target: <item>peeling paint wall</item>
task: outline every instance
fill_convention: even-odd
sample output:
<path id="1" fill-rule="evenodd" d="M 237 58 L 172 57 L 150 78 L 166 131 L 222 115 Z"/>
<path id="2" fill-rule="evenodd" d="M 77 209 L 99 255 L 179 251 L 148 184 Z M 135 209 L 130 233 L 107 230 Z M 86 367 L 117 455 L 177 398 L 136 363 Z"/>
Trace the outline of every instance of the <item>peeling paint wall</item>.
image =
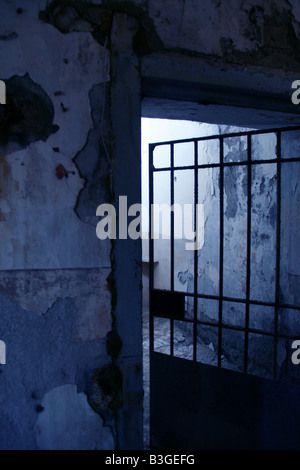
<path id="1" fill-rule="evenodd" d="M 0 371 L 1 421 L 0 448 L 39 449 L 110 449 L 116 446 L 116 434 L 114 418 L 101 403 L 96 410 L 90 401 L 93 372 L 111 361 L 105 342 L 113 324 L 111 312 L 111 291 L 107 280 L 111 272 L 110 243 L 100 242 L 95 235 L 96 209 L 101 201 L 107 201 L 110 193 L 108 164 L 104 156 L 103 143 L 109 131 L 109 121 L 101 120 L 109 69 L 108 52 L 86 31 L 64 35 L 54 27 L 39 20 L 39 2 L 24 2 L 24 10 L 20 12 L 20 2 L 6 2 L 5 11 L 0 20 L 1 40 L 0 58 L 2 79 L 7 83 L 7 105 L 2 110 L 0 153 L 1 208 L 0 223 L 1 250 L 0 259 L 1 323 L 0 334 L 8 349 L 8 362 Z M 61 164 L 68 174 L 58 179 L 56 169 Z"/>
<path id="2" fill-rule="evenodd" d="M 72 0 L 61 2 L 55 0 L 46 4 L 40 15 L 44 21 L 54 24 L 59 31 L 66 33 L 89 31 L 100 44 L 105 44 L 105 37 L 109 38 L 114 12 L 123 13 L 138 19 L 139 23 L 133 38 L 133 48 L 137 55 L 141 56 L 156 52 L 181 52 L 187 55 L 221 57 L 227 62 L 260 66 L 288 70 L 299 70 L 299 8 L 296 1 L 278 0 L 268 3 L 261 0 L 205 0 L 200 3 L 196 0 L 174 2 L 170 0 L 120 0 L 78 1 Z"/>
<path id="3" fill-rule="evenodd" d="M 0 338 L 7 344 L 6 363 L 0 370 L 0 449 L 92 448 L 141 447 L 142 386 L 141 361 L 141 252 L 139 244 L 99 242 L 95 233 L 97 205 L 116 200 L 119 194 L 128 194 L 131 204 L 140 200 L 140 86 L 142 70 L 149 70 L 149 57 L 155 65 L 153 73 L 168 75 L 174 56 L 186 59 L 185 68 L 170 78 L 185 79 L 191 70 L 199 81 L 203 75 L 194 72 L 196 66 L 213 75 L 232 67 L 246 79 L 248 65 L 265 78 L 264 88 L 270 76 L 288 77 L 299 70 L 300 13 L 296 1 L 275 1 L 267 5 L 261 0 L 218 1 L 106 0 L 25 1 L 7 0 L 1 6 L 0 31 L 0 78 L 7 83 L 7 105 L 0 105 L 0 284 L 1 306 Z M 228 196 L 228 216 L 237 210 Z M 58 165 L 64 166 L 65 175 L 58 179 Z M 289 282 L 298 282 L 294 276 Z M 68 438 L 64 435 L 72 428 Z"/>

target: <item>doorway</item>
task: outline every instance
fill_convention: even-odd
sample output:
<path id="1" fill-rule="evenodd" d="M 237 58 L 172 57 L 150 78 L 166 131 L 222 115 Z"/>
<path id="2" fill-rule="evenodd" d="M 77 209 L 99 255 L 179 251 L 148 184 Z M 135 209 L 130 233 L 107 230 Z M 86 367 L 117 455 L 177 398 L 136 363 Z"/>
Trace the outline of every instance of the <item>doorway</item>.
<path id="1" fill-rule="evenodd" d="M 142 132 L 142 155 L 141 159 L 142 163 L 142 206 L 143 210 L 142 217 L 142 230 L 143 234 L 142 247 L 142 265 L 143 287 L 143 359 L 144 407 L 143 425 L 144 443 L 144 448 L 149 450 L 150 442 L 150 381 L 149 373 L 150 369 L 149 358 L 149 239 L 148 241 L 149 233 L 149 143 L 156 141 L 171 140 L 175 138 L 190 138 L 201 135 L 208 135 L 213 132 L 219 132 L 218 126 L 216 125 L 187 120 L 178 119 L 142 118 L 141 126 Z M 162 250 L 154 262 L 161 279 L 161 285 L 163 286 L 166 275 L 163 268 L 164 263 L 161 258 Z M 163 323 L 161 323 L 160 336 L 161 350 L 163 351 L 165 347 L 165 331 Z M 166 227 L 167 233 L 164 235 L 168 235 L 168 227 Z"/>
<path id="2" fill-rule="evenodd" d="M 274 445 L 280 437 L 282 446 L 293 446 L 293 432 L 299 438 L 299 430 L 288 406 L 294 408 L 294 400 L 287 406 L 287 397 L 299 396 L 298 372 L 291 366 L 288 351 L 295 336 L 299 335 L 299 304 L 295 297 L 297 289 L 292 289 L 293 298 L 283 298 L 291 292 L 288 277 L 291 267 L 284 264 L 285 254 L 297 246 L 297 236 L 289 221 L 297 218 L 297 208 L 289 210 L 298 198 L 296 178 L 298 167 L 299 129 L 257 131 L 216 126 L 218 131 L 188 139 L 175 140 L 150 146 L 154 172 L 150 177 L 152 188 L 152 202 L 189 203 L 201 206 L 204 219 L 200 230 L 197 250 L 187 253 L 182 249 L 183 240 L 175 236 L 176 216 L 171 216 L 165 227 L 170 226 L 170 238 L 162 236 L 151 243 L 148 261 L 144 250 L 144 263 L 148 262 L 150 279 L 151 430 L 151 445 L 147 436 L 145 444 L 157 448 L 185 448 L 193 442 L 194 448 L 262 448 Z M 284 401 L 286 424 L 291 432 L 282 445 L 282 434 L 278 429 L 266 438 L 261 438 L 261 428 L 280 419 L 264 406 L 266 398 L 272 408 L 280 396 Z M 293 196 L 288 188 L 292 175 L 295 179 Z M 236 384 L 234 393 L 231 389 L 230 384 Z M 254 410 L 251 404 L 251 396 L 255 401 Z M 216 425 L 220 435 L 215 435 Z M 189 399 L 183 404 L 182 397 Z M 166 429 L 162 422 L 169 423 Z M 189 196 L 183 188 L 188 188 Z M 282 225 L 282 217 L 287 225 Z"/>

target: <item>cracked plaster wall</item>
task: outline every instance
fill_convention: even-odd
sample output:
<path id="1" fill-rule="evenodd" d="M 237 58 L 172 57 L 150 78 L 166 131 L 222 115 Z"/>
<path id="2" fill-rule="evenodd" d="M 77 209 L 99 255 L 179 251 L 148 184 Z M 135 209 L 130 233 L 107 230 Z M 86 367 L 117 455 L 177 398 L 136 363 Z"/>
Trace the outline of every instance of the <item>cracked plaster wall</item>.
<path id="1" fill-rule="evenodd" d="M 7 86 L 9 108 L 3 109 L 1 137 L 10 136 L 10 142 L 2 142 L 0 150 L 0 236 L 2 241 L 0 259 L 1 320 L 0 335 L 7 345 L 8 355 L 7 367 L 2 367 L 0 380 L 1 416 L 0 448 L 5 449 L 89 449 L 114 448 L 116 436 L 112 413 L 102 402 L 95 411 L 90 402 L 92 377 L 95 371 L 111 361 L 106 348 L 107 335 L 112 330 L 111 295 L 107 279 L 111 271 L 109 242 L 100 243 L 95 234 L 96 207 L 109 198 L 107 161 L 101 158 L 99 127 L 99 116 L 104 98 L 103 82 L 108 80 L 107 52 L 87 31 L 64 35 L 51 25 L 47 25 L 38 19 L 40 2 L 12 2 L 5 2 L 5 13 L 0 18 L 1 44 L 0 54 L 1 78 L 10 83 L 11 77 L 17 77 L 17 83 L 11 91 Z M 36 131 L 45 111 L 42 106 L 47 102 L 54 132 L 41 138 Z M 57 179 L 56 168 L 61 163 L 68 172 L 68 178 Z M 40 103 L 37 95 L 30 95 L 29 85 L 34 92 L 41 90 Z M 105 123 L 101 130 L 103 135 L 109 130 Z M 23 12 L 16 12 L 22 3 Z"/>
<path id="2" fill-rule="evenodd" d="M 278 1 L 267 3 L 261 0 L 230 1 L 212 0 L 181 2 L 164 2 L 164 8 L 160 8 L 162 3 L 158 0 L 149 3 L 150 12 L 164 45 L 173 48 L 184 48 L 188 50 L 206 54 L 225 55 L 228 59 L 238 57 L 239 52 L 245 53 L 250 56 L 258 55 L 257 59 L 260 60 L 260 53 L 262 48 L 268 48 L 270 54 L 280 56 L 280 51 L 292 47 L 292 36 L 299 33 L 299 12 L 296 2 Z"/>
<path id="3" fill-rule="evenodd" d="M 282 67 L 299 69 L 299 8 L 296 1 L 280 0 L 266 3 L 262 0 L 204 0 L 200 2 L 193 0 L 186 1 L 138 0 L 121 1 L 115 0 L 100 0 L 96 1 L 66 1 L 60 9 L 57 2 L 48 2 L 52 7 L 47 9 L 44 18 L 65 33 L 75 31 L 90 31 L 102 44 L 111 24 L 111 14 L 114 10 L 126 13 L 139 19 L 140 25 L 134 44 L 137 53 L 142 55 L 163 50 L 191 54 L 202 54 L 214 57 L 221 57 L 230 62 L 254 64 L 264 67 L 278 68 Z"/>
<path id="4" fill-rule="evenodd" d="M 98 241 L 95 235 L 95 208 L 109 198 L 109 173 L 102 136 L 107 139 L 110 132 L 110 113 L 102 113 L 102 107 L 109 97 L 103 83 L 109 80 L 109 37 L 114 10 L 137 17 L 139 24 L 133 43 L 135 53 L 140 56 L 158 52 L 183 54 L 194 57 L 220 58 L 224 64 L 254 65 L 268 73 L 269 69 L 299 71 L 299 9 L 295 1 L 276 1 L 266 5 L 262 0 L 250 1 L 175 1 L 150 0 L 122 1 L 108 0 L 55 2 L 4 0 L 0 22 L 0 78 L 4 80 L 27 76 L 45 92 L 53 106 L 53 124 L 56 130 L 43 140 L 37 138 L 23 148 L 2 146 L 0 153 L 1 207 L 0 233 L 1 239 L 0 268 L 1 315 L 0 336 L 7 344 L 7 364 L 0 369 L 1 426 L 0 439 L 1 448 L 58 448 L 60 434 L 84 423 L 90 433 L 88 442 L 80 432 L 70 434 L 70 441 L 64 437 L 63 446 L 73 448 L 110 448 L 115 445 L 116 431 L 111 403 L 117 403 L 121 381 L 113 382 L 112 373 L 108 380 L 113 394 L 112 400 L 92 400 L 93 390 L 99 395 L 99 387 L 90 384 L 95 370 L 104 371 L 109 359 L 106 340 L 113 327 L 114 320 L 111 314 L 111 297 L 108 280 L 111 269 L 109 244 Z M 137 373 L 135 363 L 126 365 L 125 387 L 131 388 L 130 377 Z M 68 178 L 56 179 L 55 167 L 62 163 L 70 173 Z M 131 329 L 130 337 L 135 342 L 139 330 Z M 25 122 L 28 109 L 25 104 L 22 110 Z M 77 417 L 69 411 L 77 408 L 81 410 Z M 132 390 L 132 397 L 137 397 L 141 390 Z M 82 393 L 86 393 L 90 404 L 84 400 Z"/>

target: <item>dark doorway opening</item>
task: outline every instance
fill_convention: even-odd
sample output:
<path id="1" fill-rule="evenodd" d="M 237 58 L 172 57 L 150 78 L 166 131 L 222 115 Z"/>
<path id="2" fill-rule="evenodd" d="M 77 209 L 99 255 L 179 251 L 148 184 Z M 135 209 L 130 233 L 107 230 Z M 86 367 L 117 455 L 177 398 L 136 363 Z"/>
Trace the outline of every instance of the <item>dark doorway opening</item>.
<path id="1" fill-rule="evenodd" d="M 214 247 L 207 247 L 212 258 L 207 269 L 214 275 L 208 276 L 198 270 L 199 266 L 198 253 L 189 262 L 185 259 L 183 268 L 175 269 L 180 248 L 173 235 L 173 248 L 171 240 L 167 249 L 165 239 L 161 251 L 170 255 L 161 262 L 158 245 L 150 254 L 150 277 L 158 283 L 165 281 L 165 285 L 150 286 L 152 299 L 150 330 L 150 346 L 154 368 L 152 382 L 159 381 L 158 369 L 163 378 L 161 390 L 151 393 L 152 429 L 157 433 L 157 419 L 165 407 L 167 395 L 170 407 L 168 418 L 175 412 L 174 392 L 178 399 L 178 391 L 171 390 L 175 377 L 182 383 L 195 371 L 190 364 L 199 362 L 201 366 L 197 373 L 205 381 L 206 373 L 213 390 L 218 382 L 225 387 L 229 379 L 220 369 L 250 374 L 250 390 L 256 382 L 252 375 L 276 382 L 281 379 L 285 382 L 297 383 L 298 377 L 290 363 L 290 357 L 287 353 L 291 340 L 299 334 L 299 303 L 293 298 L 291 303 L 280 299 L 280 260 L 282 256 L 278 251 L 282 226 L 282 209 L 287 203 L 287 195 L 282 198 L 282 187 L 287 187 L 291 174 L 297 174 L 291 164 L 299 168 L 299 131 L 294 129 L 285 134 L 279 130 L 250 133 L 244 129 L 238 135 L 228 127 L 220 126 L 221 133 L 210 139 L 210 146 L 218 145 L 218 149 L 206 150 L 207 155 L 211 154 L 210 161 L 199 161 L 199 144 L 208 140 L 196 137 L 192 140 L 163 144 L 169 151 L 169 166 L 165 164 L 166 159 L 162 154 L 157 160 L 156 174 L 162 175 L 167 173 L 171 176 L 169 186 L 160 182 L 157 187 L 164 186 L 169 194 L 169 202 L 175 202 L 175 183 L 191 187 L 186 178 L 180 183 L 180 170 L 190 175 L 190 181 L 194 186 L 190 193 L 191 202 L 196 204 L 195 194 L 199 192 L 199 180 L 203 181 L 204 172 L 212 174 L 205 176 L 205 181 L 211 181 L 211 189 L 219 209 L 217 216 L 219 222 L 217 242 L 218 256 L 213 260 Z M 214 442 L 206 428 L 211 418 L 217 422 L 219 416 L 206 414 L 206 406 L 199 400 L 200 414 L 191 428 L 203 438 L 202 427 L 210 437 L 205 442 L 204 448 L 226 447 L 226 438 L 222 444 Z M 156 310 L 166 292 L 182 296 L 184 308 L 182 318 Z M 257 263 L 251 261 L 257 236 L 262 247 L 269 239 L 268 257 L 262 262 L 266 271 L 256 272 Z M 175 162 L 175 145 L 192 144 L 194 157 Z M 170 445 L 182 446 L 186 440 L 178 441 L 178 425 L 175 433 L 162 442 L 152 435 L 152 446 L 162 447 Z M 224 412 L 229 415 L 230 426 L 235 427 L 236 410 L 230 415 L 230 406 L 226 406 L 230 393 L 225 400 L 225 408 L 220 414 L 220 423 Z M 243 273 L 237 281 L 234 275 L 239 264 L 234 262 L 235 251 L 242 252 L 240 263 Z M 274 444 L 257 440 L 256 430 L 249 445 L 260 447 Z M 262 293 L 264 298 L 255 299 L 250 296 L 251 280 L 256 286 L 256 290 Z M 188 414 L 180 413 L 182 433 L 189 421 Z M 159 264 L 169 267 L 169 278 L 158 273 Z M 289 247 L 282 243 L 284 253 L 297 247 L 295 232 L 295 239 Z M 230 241 L 233 237 L 240 241 L 234 250 L 230 249 Z M 214 293 L 210 281 L 214 278 L 219 290 Z M 269 263 L 269 256 L 273 256 L 275 276 Z M 145 447 L 149 445 L 146 416 Z M 259 215 L 252 210 L 260 206 L 262 210 Z M 207 367 L 215 366 L 215 370 L 207 373 Z M 256 227 L 255 240 L 250 227 Z M 154 151 L 163 145 L 152 146 L 153 158 Z M 202 277 L 203 285 L 199 292 L 199 281 Z M 171 299 L 166 299 L 165 305 L 172 304 Z M 175 222 L 170 222 L 170 234 Z M 269 297 L 272 290 L 274 295 L 272 302 Z M 261 416 L 261 402 L 257 414 Z M 186 267 L 193 263 L 191 272 Z M 247 401 L 239 404 L 242 409 Z M 155 346 L 155 334 L 159 339 Z M 269 382 L 264 382 L 264 386 L 271 386 Z M 261 382 L 255 386 L 261 389 Z M 185 387 L 178 387 L 183 393 Z M 283 151 L 282 141 L 287 152 Z M 255 173 L 254 168 L 262 170 Z M 294 194 L 294 201 L 299 197 Z M 283 167 L 291 169 L 282 171 Z M 145 345 L 148 339 L 144 336 Z M 194 385 L 197 391 L 197 380 Z"/>

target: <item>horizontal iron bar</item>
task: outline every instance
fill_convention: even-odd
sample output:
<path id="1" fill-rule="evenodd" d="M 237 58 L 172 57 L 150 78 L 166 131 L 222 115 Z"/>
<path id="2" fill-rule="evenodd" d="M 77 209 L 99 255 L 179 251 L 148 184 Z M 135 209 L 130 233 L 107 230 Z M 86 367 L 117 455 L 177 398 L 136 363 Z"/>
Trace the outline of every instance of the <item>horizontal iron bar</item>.
<path id="1" fill-rule="evenodd" d="M 217 134 L 209 136 L 198 137 L 194 138 L 174 140 L 170 141 L 166 141 L 151 143 L 150 145 L 153 149 L 157 146 L 175 144 L 192 142 L 196 142 L 210 140 L 222 139 L 252 135 L 267 134 L 281 132 L 288 132 L 300 130 L 300 126 L 292 126 L 288 127 L 276 128 L 260 130 L 244 131 L 233 133 L 221 134 Z"/>
<path id="2" fill-rule="evenodd" d="M 222 322 L 222 323 L 211 321 L 206 321 L 197 319 L 196 321 L 197 325 L 209 326 L 218 328 L 219 327 L 226 329 L 263 335 L 271 337 L 275 337 L 287 339 L 299 339 L 300 335 L 290 335 L 282 333 L 277 333 L 277 334 L 260 329 L 256 328 L 250 328 L 252 327 L 246 328 L 241 326 L 229 325 Z M 195 319 L 191 318 L 187 318 L 179 320 L 175 319 L 174 318 L 174 322 L 188 323 L 193 324 Z M 161 315 L 155 314 L 153 318 L 162 318 L 171 320 L 170 316 L 165 315 Z"/>
<path id="3" fill-rule="evenodd" d="M 278 163 L 278 157 L 273 159 L 257 160 L 246 161 L 230 162 L 224 162 L 223 165 L 224 167 L 243 166 L 247 166 L 263 164 L 274 164 Z M 173 171 L 191 170 L 199 169 L 216 168 L 220 168 L 220 163 L 211 163 L 209 164 L 190 165 L 184 166 L 174 166 Z M 280 162 L 283 163 L 300 162 L 300 157 L 290 157 L 292 158 L 281 159 Z M 170 167 L 166 167 L 158 168 L 153 167 L 152 171 L 157 172 L 170 171 L 171 169 Z"/>
<path id="4" fill-rule="evenodd" d="M 239 303 L 254 305 L 273 307 L 277 306 L 275 302 L 268 302 L 251 299 L 248 301 L 245 297 L 244 299 L 225 296 L 221 296 L 205 294 L 186 292 L 178 291 L 174 291 L 174 292 L 184 295 L 184 296 L 202 298 L 204 299 L 220 301 L 220 300 L 225 301 Z M 279 303 L 279 309 L 289 309 L 300 310 L 300 305 L 298 306 L 293 304 L 289 304 Z M 158 291 L 161 289 L 153 289 L 153 291 Z M 168 292 L 170 291 L 165 290 Z"/>

